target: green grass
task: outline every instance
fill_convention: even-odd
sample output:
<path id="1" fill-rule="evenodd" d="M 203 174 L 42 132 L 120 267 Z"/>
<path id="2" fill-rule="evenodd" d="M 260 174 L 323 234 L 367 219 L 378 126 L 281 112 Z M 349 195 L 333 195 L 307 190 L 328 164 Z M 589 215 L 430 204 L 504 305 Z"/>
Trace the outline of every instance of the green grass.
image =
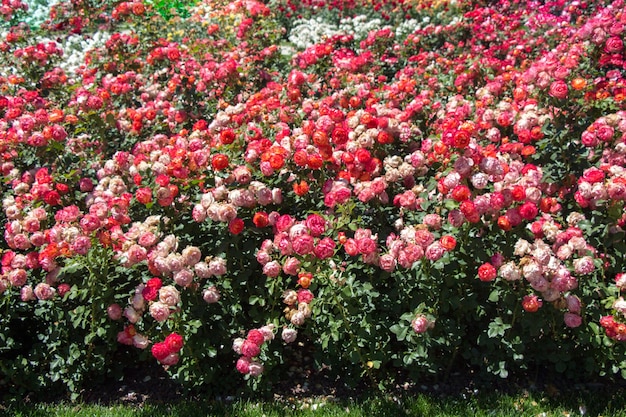
<path id="1" fill-rule="evenodd" d="M 241 401 L 230 404 L 188 402 L 176 404 L 133 406 L 123 405 L 107 406 L 99 405 L 65 404 L 56 405 L 44 404 L 10 406 L 4 410 L 0 409 L 1 415 L 20 417 L 88 417 L 146 417 L 221 416 L 254 417 L 305 416 L 328 417 L 342 416 L 351 417 L 364 416 L 373 417 L 434 416 L 438 417 L 459 416 L 497 416 L 512 417 L 527 416 L 531 417 L 552 416 L 587 416 L 626 417 L 626 396 L 623 390 L 610 393 L 604 391 L 560 394 L 552 397 L 538 393 L 513 395 L 483 394 L 441 398 L 421 394 L 399 401 L 388 398 L 372 398 L 357 402 L 351 401 L 338 402 L 321 399 L 312 399 L 300 401 L 263 402 Z"/>

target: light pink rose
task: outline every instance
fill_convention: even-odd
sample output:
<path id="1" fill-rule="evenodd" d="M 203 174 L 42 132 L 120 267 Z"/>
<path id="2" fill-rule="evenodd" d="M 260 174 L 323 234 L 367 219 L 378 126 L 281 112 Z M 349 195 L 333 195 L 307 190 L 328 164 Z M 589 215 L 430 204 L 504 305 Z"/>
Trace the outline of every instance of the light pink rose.
<path id="1" fill-rule="evenodd" d="M 188 246 L 182 251 L 182 255 L 183 263 L 187 266 L 192 267 L 200 261 L 202 255 L 199 248 L 192 246 Z"/>
<path id="2" fill-rule="evenodd" d="M 46 283 L 40 283 L 35 286 L 34 293 L 38 300 L 48 300 L 52 299 L 55 295 L 56 294 L 56 290 L 52 287 Z"/>
<path id="3" fill-rule="evenodd" d="M 211 286 L 203 291 L 203 297 L 204 301 L 210 304 L 218 302 L 220 298 L 220 293 L 218 289 L 214 286 Z"/>
<path id="4" fill-rule="evenodd" d="M 34 294 L 32 286 L 28 285 L 24 285 L 20 290 L 20 297 L 23 302 L 31 301 L 36 299 L 35 295 Z"/>
<path id="5" fill-rule="evenodd" d="M 256 361 L 251 361 L 249 365 L 249 374 L 254 377 L 260 376 L 263 372 L 264 369 L 262 364 Z"/>
<path id="6" fill-rule="evenodd" d="M 170 308 L 167 304 L 160 302 L 155 302 L 151 304 L 149 310 L 150 314 L 155 320 L 159 322 L 163 322 L 167 320 L 170 314 Z"/>
<path id="7" fill-rule="evenodd" d="M 141 316 L 141 314 L 131 306 L 129 306 L 124 309 L 124 317 L 131 323 L 137 323 Z"/>
<path id="8" fill-rule="evenodd" d="M 233 342 L 232 347 L 233 351 L 238 354 L 240 355 L 242 354 L 241 349 L 245 339 L 241 338 L 236 338 Z"/>
<path id="9" fill-rule="evenodd" d="M 188 286 L 192 283 L 194 276 L 194 274 L 192 270 L 186 268 L 180 270 L 175 273 L 173 278 L 176 283 L 177 284 L 183 287 L 187 287 Z"/>
<path id="10" fill-rule="evenodd" d="M 132 338 L 132 343 L 134 347 L 141 349 L 145 349 L 149 344 L 149 340 L 146 336 L 138 334 L 135 334 Z"/>
<path id="11" fill-rule="evenodd" d="M 218 257 L 213 257 L 209 262 L 209 269 L 211 274 L 215 276 L 219 276 L 224 275 L 227 271 L 226 265 L 226 261 L 224 258 Z"/>
<path id="12" fill-rule="evenodd" d="M 291 343 L 295 341 L 298 333 L 296 329 L 287 328 L 283 328 L 281 335 L 282 339 L 285 343 Z"/>
<path id="13" fill-rule="evenodd" d="M 159 289 L 159 301 L 169 306 L 175 306 L 179 303 L 180 299 L 180 294 L 178 290 L 172 285 L 167 285 L 169 286 L 164 286 Z"/>

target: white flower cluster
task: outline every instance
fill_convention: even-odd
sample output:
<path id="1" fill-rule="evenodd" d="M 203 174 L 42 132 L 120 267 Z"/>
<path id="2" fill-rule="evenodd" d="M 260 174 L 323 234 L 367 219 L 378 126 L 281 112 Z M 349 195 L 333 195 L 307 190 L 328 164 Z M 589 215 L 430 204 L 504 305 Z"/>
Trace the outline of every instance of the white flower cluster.
<path id="1" fill-rule="evenodd" d="M 71 35 L 64 40 L 61 48 L 64 53 L 63 60 L 59 65 L 70 77 L 74 75 L 76 70 L 84 63 L 85 56 L 87 52 L 96 48 L 103 46 L 110 36 L 110 34 L 106 32 L 95 32 L 88 35 Z"/>
<path id="2" fill-rule="evenodd" d="M 38 27 L 45 21 L 49 18 L 50 9 L 61 0 L 23 0 L 24 3 L 28 5 L 28 13 L 26 19 L 25 18 L 27 24 L 32 27 Z"/>
<path id="3" fill-rule="evenodd" d="M 288 37 L 289 41 L 299 49 L 305 49 L 321 41 L 325 38 L 341 33 L 338 27 L 332 24 L 323 22 L 322 17 L 316 17 L 318 18 L 296 20 L 294 25 Z"/>

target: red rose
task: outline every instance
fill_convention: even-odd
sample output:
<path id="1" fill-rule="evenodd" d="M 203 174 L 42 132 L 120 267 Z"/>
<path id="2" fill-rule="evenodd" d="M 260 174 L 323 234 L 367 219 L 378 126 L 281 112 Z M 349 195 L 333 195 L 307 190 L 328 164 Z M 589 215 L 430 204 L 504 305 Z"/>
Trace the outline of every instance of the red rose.
<path id="1" fill-rule="evenodd" d="M 533 313 L 537 311 L 542 305 L 542 300 L 540 299 L 535 295 L 527 295 L 523 297 L 522 304 L 523 309 L 528 312 Z"/>
<path id="2" fill-rule="evenodd" d="M 170 333 L 165 339 L 163 343 L 166 345 L 169 350 L 170 354 L 171 353 L 177 352 L 181 350 L 184 344 L 184 340 L 183 340 L 182 336 L 176 333 Z"/>
<path id="3" fill-rule="evenodd" d="M 252 342 L 258 346 L 261 346 L 264 342 L 265 340 L 262 332 L 256 329 L 253 329 L 248 332 L 247 336 L 247 340 L 248 340 Z"/>
<path id="4" fill-rule="evenodd" d="M 605 177 L 605 173 L 601 170 L 597 168 L 588 168 L 583 174 L 582 179 L 587 182 L 591 183 L 595 183 L 603 181 Z"/>
<path id="5" fill-rule="evenodd" d="M 260 353 L 260 348 L 257 344 L 250 340 L 245 340 L 242 345 L 241 350 L 242 354 L 247 357 L 250 358 L 258 356 Z"/>
<path id="6" fill-rule="evenodd" d="M 496 269 L 492 264 L 488 263 L 485 263 L 479 267 L 478 270 L 478 276 L 480 280 L 484 282 L 493 281 L 496 277 L 497 273 Z"/>
<path id="7" fill-rule="evenodd" d="M 153 357 L 160 361 L 164 360 L 164 359 L 172 353 L 168 347 L 165 342 L 158 342 L 153 345 L 151 349 L 151 354 L 152 352 Z"/>
<path id="8" fill-rule="evenodd" d="M 531 220 L 535 218 L 538 214 L 538 210 L 536 204 L 532 202 L 526 202 L 519 208 L 519 212 L 522 217 L 527 220 Z"/>

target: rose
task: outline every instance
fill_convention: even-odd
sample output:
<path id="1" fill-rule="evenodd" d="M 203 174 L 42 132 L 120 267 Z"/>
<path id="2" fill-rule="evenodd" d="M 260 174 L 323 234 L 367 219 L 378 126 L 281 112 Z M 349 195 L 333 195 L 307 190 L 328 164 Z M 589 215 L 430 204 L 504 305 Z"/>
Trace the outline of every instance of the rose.
<path id="1" fill-rule="evenodd" d="M 116 303 L 112 304 L 107 307 L 107 313 L 110 319 L 115 320 L 120 320 L 122 316 L 122 309 L 120 305 Z"/>
<path id="2" fill-rule="evenodd" d="M 284 273 L 290 275 L 297 275 L 299 269 L 301 264 L 299 260 L 298 259 L 293 257 L 288 257 L 285 261 L 282 268 Z"/>
<path id="3" fill-rule="evenodd" d="M 325 259 L 329 258 L 333 256 L 336 244 L 331 238 L 325 237 L 318 242 L 313 251 L 315 255 L 318 259 Z"/>
<path id="4" fill-rule="evenodd" d="M 523 297 L 522 304 L 523 309 L 528 312 L 533 313 L 537 311 L 542 305 L 542 300 L 540 299 L 535 295 L 527 295 Z"/>
<path id="5" fill-rule="evenodd" d="M 250 371 L 250 359 L 247 357 L 243 356 L 238 359 L 236 363 L 236 370 L 242 374 L 248 374 Z"/>
<path id="6" fill-rule="evenodd" d="M 249 365 L 249 374 L 254 377 L 259 376 L 262 374 L 264 369 L 262 364 L 256 361 L 251 361 Z"/>
<path id="7" fill-rule="evenodd" d="M 241 350 L 245 339 L 241 338 L 236 338 L 233 342 L 232 347 L 233 351 L 238 354 L 240 355 L 242 354 Z"/>
<path id="8" fill-rule="evenodd" d="M 269 262 L 263 266 L 263 273 L 269 277 L 272 278 L 278 277 L 280 275 L 281 269 L 280 263 L 277 261 L 272 261 L 270 262 Z"/>
<path id="9" fill-rule="evenodd" d="M 568 312 L 564 314 L 564 321 L 567 327 L 574 328 L 579 327 L 582 323 L 582 318 L 580 315 L 569 312 Z"/>
<path id="10" fill-rule="evenodd" d="M 380 268 L 387 272 L 391 272 L 394 270 L 397 263 L 396 258 L 395 258 L 390 254 L 383 254 L 379 259 L 379 264 Z"/>
<path id="11" fill-rule="evenodd" d="M 219 291 L 216 286 L 211 286 L 203 291 L 203 300 L 209 304 L 215 303 L 218 302 L 221 296 Z"/>
<path id="12" fill-rule="evenodd" d="M 260 353 L 260 346 L 253 341 L 246 339 L 243 343 L 241 347 L 241 353 L 245 356 L 249 358 L 255 357 L 259 355 Z"/>
<path id="13" fill-rule="evenodd" d="M 429 329 L 430 325 L 430 323 L 426 316 L 422 315 L 418 315 L 412 322 L 411 324 L 414 331 L 419 334 L 424 333 Z"/>
<path id="14" fill-rule="evenodd" d="M 325 231 L 326 227 L 326 222 L 324 218 L 317 214 L 310 214 L 305 221 L 306 226 L 309 230 L 311 235 L 315 237 L 320 236 Z"/>
<path id="15" fill-rule="evenodd" d="M 159 289 L 159 301 L 169 306 L 175 306 L 179 303 L 180 299 L 180 294 L 178 290 L 173 286 L 169 285 L 163 287 Z"/>
<path id="16" fill-rule="evenodd" d="M 248 340 L 260 346 L 264 343 L 265 339 L 264 335 L 263 334 L 260 330 L 256 329 L 253 329 L 248 332 L 247 336 L 247 340 Z"/>
<path id="17" fill-rule="evenodd" d="M 165 344 L 168 348 L 170 352 L 178 352 L 182 349 L 184 342 L 182 336 L 176 333 L 171 333 L 165 338 L 164 342 Z"/>
<path id="18" fill-rule="evenodd" d="M 170 314 L 170 308 L 167 304 L 160 302 L 155 302 L 150 305 L 149 310 L 150 314 L 155 320 L 159 322 L 163 322 L 167 320 Z"/>
<path id="19" fill-rule="evenodd" d="M 40 300 L 48 300 L 52 299 L 55 295 L 56 294 L 56 290 L 52 287 L 49 285 L 45 283 L 40 283 L 38 284 L 37 284 L 34 290 L 34 295 Z"/>
<path id="20" fill-rule="evenodd" d="M 187 287 L 192 283 L 194 276 L 194 274 L 192 270 L 185 268 L 175 272 L 174 277 L 174 281 L 179 285 L 183 287 Z"/>
<path id="21" fill-rule="evenodd" d="M 562 80 L 556 80 L 551 83 L 549 90 L 549 96 L 559 99 L 563 99 L 567 97 L 568 93 L 568 87 L 566 82 Z"/>
<path id="22" fill-rule="evenodd" d="M 297 297 L 298 303 L 303 303 L 310 304 L 314 297 L 313 293 L 310 290 L 306 289 L 299 289 L 297 292 Z"/>
<path id="23" fill-rule="evenodd" d="M 295 341 L 298 333 L 296 329 L 287 328 L 283 328 L 281 335 L 282 339 L 285 343 L 291 343 Z"/>
<path id="24" fill-rule="evenodd" d="M 305 255 L 312 252 L 314 248 L 314 240 L 312 236 L 307 234 L 298 235 L 292 242 L 293 251 L 300 255 Z"/>
<path id="25" fill-rule="evenodd" d="M 620 53 L 623 48 L 623 42 L 621 38 L 617 36 L 612 36 L 606 40 L 605 47 L 605 51 L 610 54 Z"/>
<path id="26" fill-rule="evenodd" d="M 497 274 L 496 268 L 490 263 L 483 263 L 478 269 L 478 276 L 481 281 L 486 282 L 492 281 L 496 278 Z"/>
<path id="27" fill-rule="evenodd" d="M 151 352 L 154 358 L 155 358 L 159 361 L 163 361 L 166 357 L 170 355 L 171 351 L 165 342 L 158 342 L 153 345 L 151 349 Z"/>

